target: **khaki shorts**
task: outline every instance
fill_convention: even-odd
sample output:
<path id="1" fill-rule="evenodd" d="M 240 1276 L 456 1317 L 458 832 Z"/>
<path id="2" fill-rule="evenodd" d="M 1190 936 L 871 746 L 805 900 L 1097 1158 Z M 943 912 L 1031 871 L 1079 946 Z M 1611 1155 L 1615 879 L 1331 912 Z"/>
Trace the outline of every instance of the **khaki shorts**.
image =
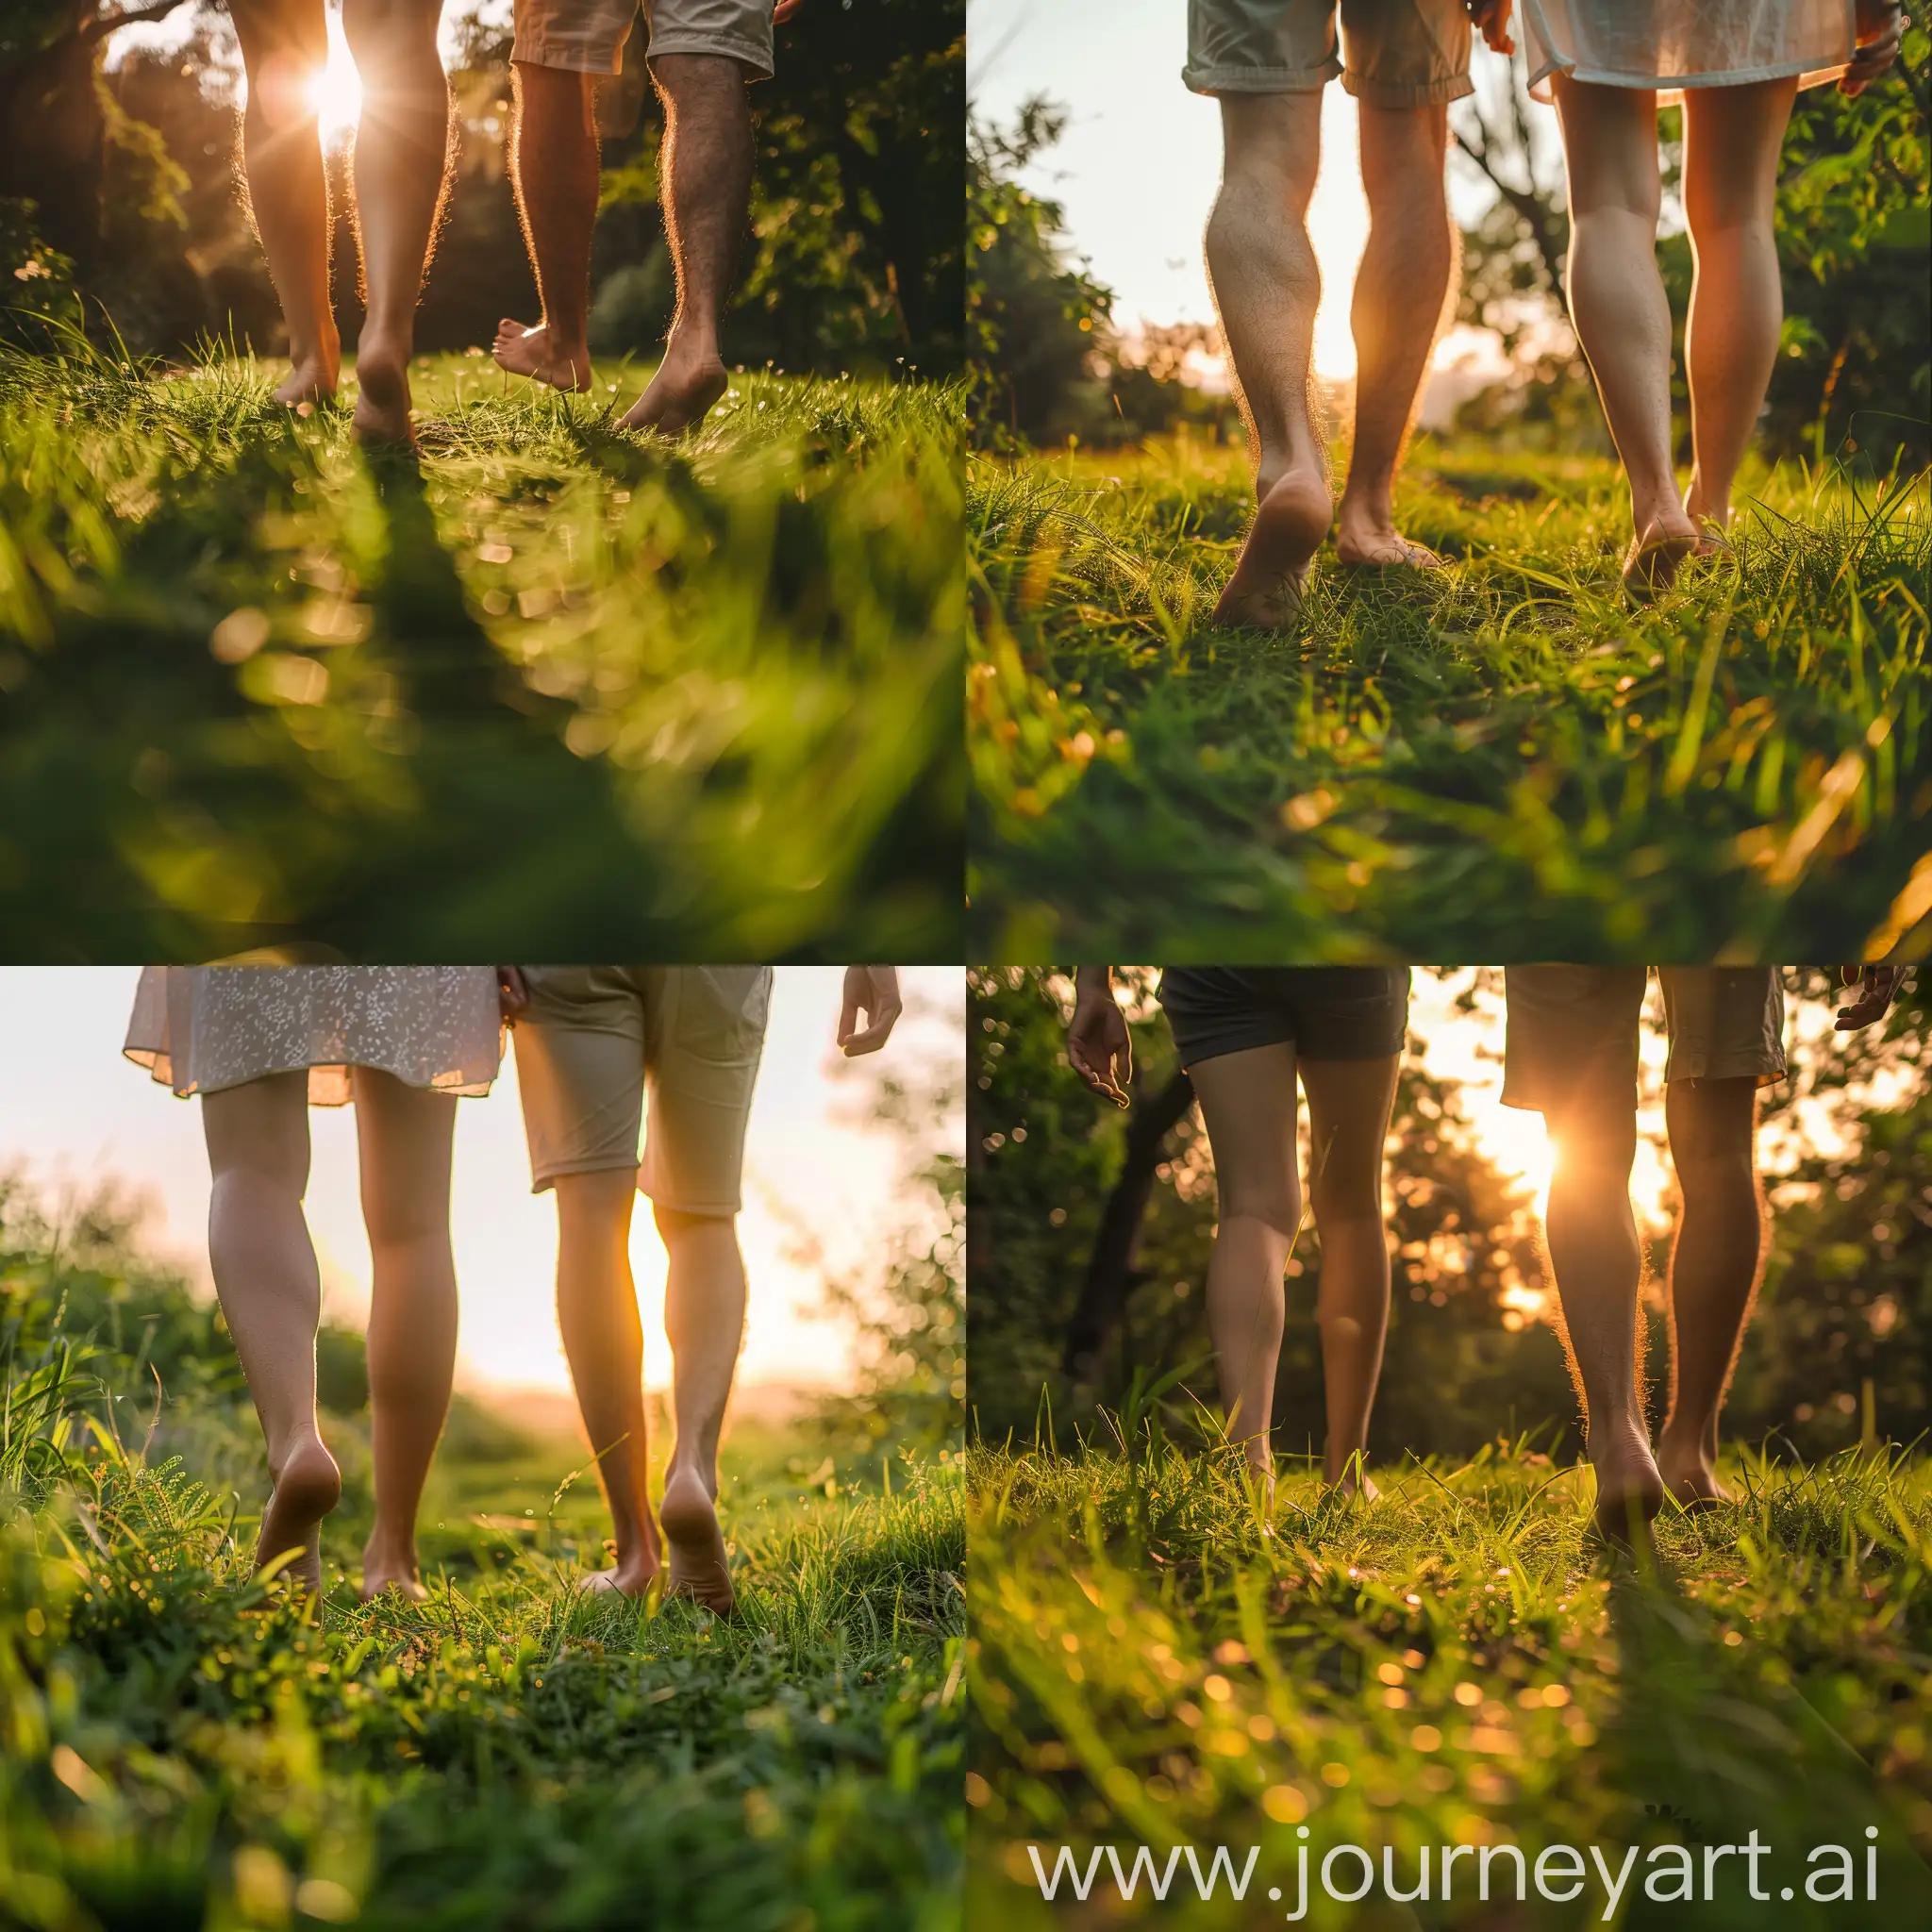
<path id="1" fill-rule="evenodd" d="M 1461 0 L 1189 0 L 1189 58 L 1182 76 L 1190 90 L 1205 94 L 1314 92 L 1339 74 L 1347 92 L 1374 107 L 1397 109 L 1446 102 L 1473 92 L 1468 71 L 1473 30 Z M 1341 52 L 1338 53 L 1336 16 L 1340 10 Z"/>
<path id="2" fill-rule="evenodd" d="M 535 1192 L 551 1187 L 558 1175 L 639 1168 L 639 1187 L 662 1209 L 697 1215 L 732 1216 L 741 1209 L 744 1137 L 767 1021 L 772 977 L 769 967 L 525 967 L 531 999 L 512 1029 Z M 650 1106 L 641 1164 L 638 1141 L 647 1091 Z"/>
<path id="3" fill-rule="evenodd" d="M 1635 1106 L 1640 1060 L 1640 1024 L 1647 986 L 1647 968 L 1534 965 L 1506 969 L 1507 1014 L 1503 1105 L 1545 1111 L 1578 1097 L 1596 1097 L 1607 1104 Z M 1657 969 L 1663 991 L 1669 1046 L 1666 1081 L 1751 1078 L 1761 1088 L 1785 1077 L 1783 991 L 1777 968 L 1667 967 Z"/>
<path id="4" fill-rule="evenodd" d="M 623 48 L 639 10 L 640 0 L 514 0 L 514 38 L 511 59 L 525 64 L 598 75 L 620 73 Z M 647 60 L 678 54 L 718 55 L 737 60 L 758 78 L 769 78 L 773 72 L 774 0 L 642 0 L 649 31 Z"/>

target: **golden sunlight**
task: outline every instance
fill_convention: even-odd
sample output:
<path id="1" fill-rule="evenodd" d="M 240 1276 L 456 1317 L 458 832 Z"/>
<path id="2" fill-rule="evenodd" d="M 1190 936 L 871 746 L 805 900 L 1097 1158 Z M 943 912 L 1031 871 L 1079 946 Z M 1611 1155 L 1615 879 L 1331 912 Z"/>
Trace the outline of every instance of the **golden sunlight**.
<path id="1" fill-rule="evenodd" d="M 360 114 L 362 90 L 359 76 L 343 36 L 339 13 L 332 10 L 327 14 L 328 54 L 326 64 L 309 82 L 308 99 L 316 113 L 325 145 L 334 146 L 354 131 Z"/>

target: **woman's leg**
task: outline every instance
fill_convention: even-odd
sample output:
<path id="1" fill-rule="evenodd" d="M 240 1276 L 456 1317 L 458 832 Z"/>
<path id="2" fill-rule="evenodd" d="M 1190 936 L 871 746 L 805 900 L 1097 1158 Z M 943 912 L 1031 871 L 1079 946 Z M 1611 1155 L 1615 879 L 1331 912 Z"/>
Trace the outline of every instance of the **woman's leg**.
<path id="1" fill-rule="evenodd" d="M 1210 1058 L 1189 1068 L 1213 1154 L 1219 1196 L 1219 1219 L 1207 1280 L 1207 1313 L 1231 1438 L 1241 1442 L 1252 1470 L 1272 1489 L 1273 1464 L 1269 1435 L 1284 1318 L 1284 1270 L 1301 1216 L 1297 1143 L 1296 1058 L 1291 1044 L 1274 1044 Z"/>
<path id="2" fill-rule="evenodd" d="M 1773 223 L 1778 158 L 1794 94 L 1795 80 L 1692 91 L 1687 94 L 1684 199 L 1696 266 L 1686 339 L 1694 459 L 1685 508 L 1695 524 L 1728 524 L 1730 488 L 1763 404 L 1774 361 L 1782 317 L 1782 295 Z"/>
<path id="3" fill-rule="evenodd" d="M 233 0 L 232 13 L 246 69 L 247 99 L 243 124 L 243 153 L 249 202 L 285 321 L 293 369 L 275 393 L 285 404 L 325 400 L 336 393 L 341 344 L 329 298 L 330 222 L 312 85 L 327 60 L 324 0 Z"/>
<path id="4" fill-rule="evenodd" d="M 1577 83 L 1559 76 L 1554 82 L 1567 160 L 1572 224 L 1568 269 L 1570 307 L 1631 491 L 1635 539 L 1624 574 L 1634 591 L 1662 587 L 1695 542 L 1695 532 L 1677 494 L 1671 446 L 1671 315 L 1655 255 L 1660 197 L 1654 92 Z"/>
<path id="5" fill-rule="evenodd" d="M 391 1588 L 418 1600 L 425 1595 L 420 1579 L 414 1531 L 421 1494 L 447 1413 L 457 1352 L 458 1299 L 449 1226 L 452 1145 L 457 1099 L 417 1089 L 379 1071 L 358 1068 L 354 1071 L 362 1208 L 374 1263 L 368 1341 L 375 1502 L 375 1522 L 364 1553 L 363 1598 Z"/>
<path id="6" fill-rule="evenodd" d="M 1308 1100 L 1311 1141 L 1309 1192 L 1322 1252 L 1318 1313 L 1322 1340 L 1327 1414 L 1326 1477 L 1348 1492 L 1376 1493 L 1363 1470 L 1368 1423 L 1380 1371 L 1391 1293 L 1391 1270 L 1383 1204 L 1385 1153 L 1399 1060 L 1395 1056 L 1372 1060 L 1317 1061 L 1303 1058 L 1300 1075 Z"/>
<path id="7" fill-rule="evenodd" d="M 363 103 L 354 155 L 355 192 L 367 310 L 357 350 L 358 404 L 354 420 L 358 433 L 378 442 L 412 441 L 408 367 L 413 348 L 413 323 L 445 187 L 451 99 L 436 42 L 441 0 L 344 0 L 342 25 L 363 85 Z"/>
<path id="8" fill-rule="evenodd" d="M 262 1426 L 274 1488 L 262 1517 L 257 1557 L 258 1567 L 291 1551 L 301 1552 L 287 1573 L 311 1595 L 322 1589 L 318 1527 L 340 1496 L 340 1472 L 320 1439 L 315 1407 L 315 1341 L 320 1310 L 320 1275 L 302 1208 L 309 1160 L 306 1072 L 269 1076 L 203 1097 L 203 1122 L 212 1174 L 209 1213 L 209 1254 L 217 1292 Z"/>

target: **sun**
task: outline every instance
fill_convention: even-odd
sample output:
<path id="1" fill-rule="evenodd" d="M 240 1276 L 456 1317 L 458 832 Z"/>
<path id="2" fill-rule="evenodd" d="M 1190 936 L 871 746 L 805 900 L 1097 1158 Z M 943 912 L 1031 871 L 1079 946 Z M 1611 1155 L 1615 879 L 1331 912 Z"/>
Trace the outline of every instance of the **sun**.
<path id="1" fill-rule="evenodd" d="M 362 91 L 359 76 L 341 32 L 339 15 L 332 10 L 328 15 L 328 56 L 326 63 L 309 81 L 308 98 L 315 111 L 325 144 L 334 145 L 354 131 L 360 115 Z"/>

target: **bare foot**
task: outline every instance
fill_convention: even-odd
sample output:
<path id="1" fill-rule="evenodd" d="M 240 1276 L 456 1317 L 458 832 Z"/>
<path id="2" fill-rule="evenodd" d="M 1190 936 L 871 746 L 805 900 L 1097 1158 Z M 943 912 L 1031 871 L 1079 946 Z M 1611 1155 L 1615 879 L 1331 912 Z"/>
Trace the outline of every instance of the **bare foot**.
<path id="1" fill-rule="evenodd" d="M 1333 1491 L 1346 1501 L 1375 1502 L 1381 1493 L 1373 1479 L 1353 1460 L 1340 1478 L 1333 1483 Z"/>
<path id="2" fill-rule="evenodd" d="M 642 1597 L 658 1575 L 660 1565 L 654 1554 L 633 1558 L 609 1570 L 594 1573 L 585 1578 L 580 1588 L 587 1594 L 619 1594 L 628 1597 Z"/>
<path id="3" fill-rule="evenodd" d="M 1299 613 L 1311 558 L 1327 535 L 1333 505 L 1327 483 L 1316 470 L 1295 469 L 1268 484 L 1262 493 L 1255 521 L 1212 617 L 1215 625 L 1281 628 Z"/>
<path id="4" fill-rule="evenodd" d="M 563 349 L 555 341 L 547 324 L 529 328 L 511 318 L 502 318 L 491 353 L 497 364 L 508 372 L 535 379 L 565 391 L 585 392 L 591 388 L 591 361 L 586 348 Z"/>
<path id="5" fill-rule="evenodd" d="M 1667 1440 L 1660 1442 L 1657 1462 L 1661 1481 L 1672 1495 L 1687 1509 L 1733 1502 L 1734 1498 L 1719 1478 L 1700 1449 L 1680 1452 Z"/>
<path id="6" fill-rule="evenodd" d="M 289 375 L 274 392 L 276 401 L 291 408 L 320 405 L 334 400 L 339 383 L 340 347 L 330 351 L 319 351 L 294 362 Z"/>
<path id="7" fill-rule="evenodd" d="M 731 1615 L 735 1602 L 725 1548 L 711 1495 L 695 1473 L 676 1469 L 669 1474 L 658 1516 L 667 1543 L 669 1576 L 667 1595 L 688 1597 L 722 1617 Z"/>
<path id="8" fill-rule="evenodd" d="M 1638 603 L 1649 603 L 1670 587 L 1685 558 L 1697 548 L 1698 531 L 1681 512 L 1674 515 L 1656 517 L 1630 544 L 1622 566 L 1622 579 L 1629 595 Z"/>
<path id="9" fill-rule="evenodd" d="M 713 353 L 687 357 L 671 348 L 642 395 L 623 419 L 623 426 L 634 430 L 654 430 L 675 437 L 696 427 L 709 408 L 724 394 L 730 379 L 721 359 Z"/>
<path id="10" fill-rule="evenodd" d="M 1600 1535 L 1617 1543 L 1630 1544 L 1647 1526 L 1661 1507 L 1664 1487 L 1642 1429 L 1634 1425 L 1625 1429 L 1593 1432 L 1588 1449 L 1596 1478 L 1595 1526 Z"/>
<path id="11" fill-rule="evenodd" d="M 356 367 L 358 393 L 353 420 L 356 435 L 366 443 L 415 446 L 407 358 L 366 339 L 358 347 Z"/>
<path id="12" fill-rule="evenodd" d="M 364 1572 L 359 1592 L 361 1601 L 368 1603 L 387 1591 L 411 1602 L 427 1602 L 429 1592 L 421 1581 L 418 1561 L 413 1549 L 393 1549 L 378 1545 L 373 1538 L 364 1552 Z"/>
<path id="13" fill-rule="evenodd" d="M 1407 540 L 1391 526 L 1353 521 L 1345 516 L 1337 524 L 1336 549 L 1339 563 L 1351 568 L 1410 568 L 1420 570 L 1444 569 L 1443 559 L 1424 546 Z"/>
<path id="14" fill-rule="evenodd" d="M 258 1569 L 292 1549 L 301 1553 L 277 1572 L 305 1595 L 320 1595 L 322 1582 L 319 1545 L 320 1524 L 341 1498 L 341 1478 L 338 1466 L 319 1438 L 311 1436 L 295 1444 L 278 1467 L 272 1465 L 274 1491 L 263 1512 L 256 1562 Z"/>

